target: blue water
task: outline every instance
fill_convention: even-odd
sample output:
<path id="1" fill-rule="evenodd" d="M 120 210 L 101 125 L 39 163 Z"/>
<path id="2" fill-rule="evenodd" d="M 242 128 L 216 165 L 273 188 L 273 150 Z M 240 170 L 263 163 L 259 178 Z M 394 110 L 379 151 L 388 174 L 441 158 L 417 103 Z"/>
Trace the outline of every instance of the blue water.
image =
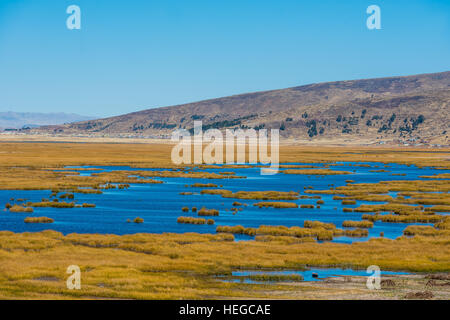
<path id="1" fill-rule="evenodd" d="M 246 227 L 257 227 L 261 225 L 303 226 L 304 220 L 316 220 L 334 224 L 340 229 L 344 220 L 361 220 L 362 213 L 342 213 L 342 207 L 356 207 L 362 204 L 376 202 L 358 201 L 356 205 L 342 206 L 340 200 L 332 200 L 333 195 L 320 195 L 325 202 L 320 209 L 278 209 L 270 208 L 260 209 L 252 205 L 257 200 L 243 200 L 222 198 L 218 195 L 200 195 L 201 188 L 193 188 L 184 186 L 196 183 L 214 183 L 228 190 L 234 191 L 296 191 L 304 194 L 304 187 L 311 186 L 317 190 L 329 189 L 331 184 L 335 187 L 346 185 L 346 180 L 353 180 L 357 183 L 375 183 L 380 181 L 420 179 L 419 176 L 443 173 L 448 171 L 393 164 L 387 168 L 381 163 L 369 163 L 371 168 L 353 166 L 349 163 L 340 163 L 329 169 L 352 171 L 351 175 L 314 176 L 277 174 L 277 175 L 260 175 L 260 168 L 220 169 L 198 170 L 211 172 L 232 171 L 247 179 L 215 179 L 154 178 L 165 182 L 161 184 L 132 184 L 129 189 L 105 189 L 103 194 L 75 194 L 76 203 L 95 203 L 97 208 L 74 208 L 68 209 L 46 208 L 35 208 L 33 214 L 4 212 L 0 210 L 0 230 L 7 230 L 16 232 L 37 231 L 51 229 L 59 231 L 64 234 L 75 233 L 125 234 L 144 233 L 183 233 L 187 232 L 214 233 L 217 225 L 242 225 Z M 183 206 L 212 208 L 220 210 L 220 216 L 214 218 L 216 225 L 200 225 L 178 224 L 176 221 L 179 216 L 196 216 L 196 213 L 180 211 Z M 10 198 L 23 198 L 37 202 L 50 196 L 51 191 L 21 191 L 0 190 L 0 206 L 10 202 Z M 401 235 L 407 224 L 376 222 L 373 228 L 369 230 L 369 237 L 378 237 L 382 231 L 385 237 L 393 239 Z M 26 216 L 45 216 L 55 219 L 54 224 L 25 224 L 23 221 Z M 235 200 L 249 205 L 234 215 L 230 210 Z M 124 166 L 108 167 L 94 166 L 108 171 L 115 170 L 156 170 L 154 169 L 137 169 Z M 332 241 L 349 243 L 356 241 L 365 241 L 369 238 L 356 238 L 338 237 Z M 317 199 L 301 199 L 293 201 L 299 204 L 316 204 Z M 144 219 L 143 224 L 127 223 L 127 219 L 132 220 L 138 216 Z M 391 172 L 374 173 L 369 170 L 388 169 Z M 247 236 L 235 236 L 239 240 L 252 239 Z M 95 171 L 81 171 L 81 175 L 89 175 Z M 392 176 L 391 173 L 405 173 L 407 176 Z M 179 195 L 180 192 L 194 192 L 194 195 Z M 321 164 L 301 163 L 315 165 Z"/>
<path id="2" fill-rule="evenodd" d="M 227 281 L 235 282 L 254 283 L 264 283 L 266 282 L 252 280 L 245 277 L 253 275 L 302 275 L 305 281 L 319 281 L 327 278 L 343 276 L 363 276 L 367 277 L 373 275 L 373 272 L 367 273 L 366 270 L 343 269 L 339 268 L 308 268 L 310 269 L 297 271 L 297 270 L 269 271 L 234 271 L 231 276 L 240 277 L 240 279 L 236 279 L 226 280 Z M 406 275 L 409 273 L 401 272 L 383 271 L 381 270 L 380 274 L 381 278 L 384 275 Z M 317 273 L 318 278 L 312 277 L 313 273 Z"/>

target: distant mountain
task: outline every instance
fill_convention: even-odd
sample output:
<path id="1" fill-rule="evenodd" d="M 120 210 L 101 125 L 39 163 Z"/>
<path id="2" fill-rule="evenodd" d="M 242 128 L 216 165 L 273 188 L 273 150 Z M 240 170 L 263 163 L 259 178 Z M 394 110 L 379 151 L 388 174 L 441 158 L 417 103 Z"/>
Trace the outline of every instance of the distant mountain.
<path id="1" fill-rule="evenodd" d="M 410 141 L 416 143 L 422 141 L 448 144 L 449 126 L 450 86 L 450 72 L 409 76 L 333 82 L 314 84 L 285 89 L 244 94 L 170 107 L 151 109 L 119 116 L 64 125 L 39 128 L 34 132 L 68 135 L 134 136 L 139 137 L 169 137 L 172 131 L 178 128 L 192 129 L 194 120 L 202 120 L 204 129 L 213 128 L 221 129 L 232 128 L 278 128 L 283 139 L 295 141 L 346 141 L 363 140 L 373 142 L 388 140 Z"/>
<path id="2" fill-rule="evenodd" d="M 44 125 L 59 125 L 74 122 L 89 120 L 93 119 L 93 117 L 82 116 L 77 114 L 55 113 L 28 113 L 14 112 L 8 111 L 10 112 L 0 112 L 0 128 L 5 129 L 10 129 L 33 128 L 38 127 Z"/>

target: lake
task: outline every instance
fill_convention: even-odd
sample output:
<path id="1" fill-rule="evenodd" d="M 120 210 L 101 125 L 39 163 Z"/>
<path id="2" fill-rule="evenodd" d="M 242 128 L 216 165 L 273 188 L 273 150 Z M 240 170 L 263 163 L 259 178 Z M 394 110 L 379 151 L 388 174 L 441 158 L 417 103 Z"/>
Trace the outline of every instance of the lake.
<path id="1" fill-rule="evenodd" d="M 359 166 L 355 163 L 336 163 L 329 169 L 351 171 L 353 174 L 320 176 L 316 175 L 293 175 L 280 173 L 276 175 L 261 175 L 259 167 L 231 169 L 213 169 L 195 170 L 213 172 L 233 171 L 239 176 L 246 176 L 246 179 L 202 179 L 180 178 L 154 178 L 165 182 L 161 184 L 131 184 L 129 189 L 105 189 L 102 194 L 75 194 L 76 203 L 94 203 L 96 208 L 34 208 L 34 214 L 4 212 L 0 212 L 0 230 L 7 230 L 16 232 L 37 231 L 52 229 L 66 234 L 73 233 L 129 234 L 140 233 L 183 233 L 187 232 L 214 233 L 218 225 L 242 225 L 246 227 L 256 227 L 263 225 L 303 226 L 304 220 L 316 220 L 328 223 L 333 223 L 340 229 L 344 220 L 361 220 L 362 213 L 354 212 L 342 212 L 343 207 L 355 208 L 362 204 L 375 204 L 380 202 L 357 201 L 356 205 L 342 205 L 340 200 L 332 200 L 333 195 L 321 195 L 323 202 L 320 209 L 309 209 L 291 208 L 287 209 L 259 208 L 252 205 L 259 200 L 247 200 L 223 198 L 219 195 L 200 195 L 201 188 L 185 187 L 194 183 L 214 183 L 234 192 L 239 191 L 295 191 L 304 194 L 304 187 L 311 186 L 316 190 L 328 190 L 331 184 L 335 187 L 346 185 L 346 180 L 353 180 L 357 183 L 373 183 L 392 180 L 418 180 L 423 175 L 430 175 L 449 172 L 444 170 L 396 164 L 367 163 L 370 167 Z M 384 237 L 394 239 L 400 236 L 408 224 L 375 222 L 373 228 L 369 229 L 369 237 L 359 238 L 337 237 L 332 241 L 348 243 L 367 240 L 371 237 L 377 237 L 384 231 Z M 177 223 L 177 216 L 190 216 L 197 217 L 195 213 L 181 211 L 183 206 L 220 210 L 220 215 L 212 218 L 216 221 L 215 225 L 194 225 Z M 43 198 L 49 198 L 51 191 L 0 190 L 0 204 L 4 205 L 12 199 L 25 198 L 29 201 L 39 202 Z M 23 221 L 26 216 L 49 217 L 56 221 L 51 224 L 27 224 Z M 125 166 L 94 166 L 106 171 L 121 170 L 162 170 L 132 168 Z M 230 210 L 234 201 L 249 204 L 234 215 Z M 316 204 L 317 199 L 301 199 L 292 201 L 298 204 Z M 143 224 L 127 223 L 127 219 L 133 220 L 136 216 L 145 219 Z M 253 239 L 249 236 L 236 235 L 238 241 Z M 81 175 L 89 175 L 96 170 L 80 171 Z M 307 165 L 324 166 L 316 163 L 299 163 L 299 165 Z M 180 195 L 179 192 L 195 192 L 191 195 Z M 383 169 L 390 172 L 370 172 Z M 392 173 L 406 176 L 392 176 Z"/>

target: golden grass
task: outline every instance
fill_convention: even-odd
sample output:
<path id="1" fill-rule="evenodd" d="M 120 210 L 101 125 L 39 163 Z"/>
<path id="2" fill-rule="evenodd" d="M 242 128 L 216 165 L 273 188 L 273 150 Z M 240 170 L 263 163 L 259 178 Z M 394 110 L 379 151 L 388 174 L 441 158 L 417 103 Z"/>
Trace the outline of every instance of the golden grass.
<path id="1" fill-rule="evenodd" d="M 198 216 L 219 216 L 219 211 L 215 209 L 208 209 L 204 207 L 203 207 L 197 212 Z"/>
<path id="2" fill-rule="evenodd" d="M 144 222 L 144 219 L 140 218 L 141 217 L 137 217 L 132 221 L 135 223 L 139 224 Z"/>
<path id="3" fill-rule="evenodd" d="M 257 206 L 260 208 L 265 208 L 269 207 L 276 208 L 298 208 L 298 206 L 296 203 L 286 202 L 259 202 L 252 205 Z"/>
<path id="4" fill-rule="evenodd" d="M 237 269 L 254 269 L 265 270 L 301 268 L 305 266 L 335 266 L 363 268 L 376 263 L 383 270 L 402 270 L 424 272 L 447 272 L 450 261 L 450 249 L 448 245 L 448 238 L 416 236 L 412 238 L 402 237 L 396 240 L 374 239 L 361 243 L 349 244 L 304 242 L 285 242 L 281 240 L 257 241 L 235 242 L 225 234 L 211 235 L 187 234 L 142 234 L 121 236 L 109 235 L 81 235 L 75 234 L 64 236 L 57 232 L 47 232 L 15 234 L 11 232 L 0 232 L 0 298 L 33 298 L 89 298 L 160 299 L 183 299 L 245 297 L 261 298 L 270 297 L 282 288 L 275 286 L 263 287 L 217 282 L 214 277 L 219 274 L 228 274 Z M 78 264 L 82 271 L 82 290 L 68 290 L 65 283 L 67 266 Z M 34 280 L 43 277 L 54 277 L 60 281 L 42 281 Z M 299 290 L 294 287 L 283 287 L 283 290 Z"/>
<path id="5" fill-rule="evenodd" d="M 395 223 L 434 223 L 443 221 L 444 217 L 439 215 L 397 215 L 389 214 L 381 215 L 377 214 L 373 215 L 367 214 L 363 214 L 362 218 L 373 222 L 377 221 Z"/>
<path id="6" fill-rule="evenodd" d="M 440 212 L 450 212 L 450 205 L 437 205 L 427 208 L 425 208 L 425 211 Z"/>
<path id="7" fill-rule="evenodd" d="M 329 230 L 335 230 L 336 228 L 336 226 L 334 224 L 330 223 L 325 223 L 318 221 L 313 221 L 305 220 L 304 223 L 304 228 L 323 228 Z"/>
<path id="8" fill-rule="evenodd" d="M 25 207 L 18 205 L 14 205 L 9 208 L 10 213 L 11 212 L 20 213 L 24 212 L 28 213 L 32 213 L 34 211 L 33 208 L 29 207 Z"/>
<path id="9" fill-rule="evenodd" d="M 95 208 L 96 206 L 95 204 L 83 203 L 82 206 L 84 208 Z"/>
<path id="10" fill-rule="evenodd" d="M 373 228 L 373 222 L 369 221 L 353 221 L 347 220 L 343 222 L 342 226 L 345 227 L 366 228 Z"/>
<path id="11" fill-rule="evenodd" d="M 32 207 L 42 207 L 61 208 L 73 208 L 75 207 L 75 203 L 73 202 L 67 203 L 69 202 L 57 202 L 51 201 L 53 202 L 29 202 L 28 201 L 27 206 Z"/>
<path id="12" fill-rule="evenodd" d="M 196 184 L 192 184 L 191 187 L 202 188 L 217 188 L 217 184 L 211 183 L 194 183 Z"/>
<path id="13" fill-rule="evenodd" d="M 186 224 L 195 224 L 202 225 L 206 223 L 207 223 L 206 219 L 202 218 L 186 217 L 181 216 L 183 217 L 177 217 L 177 223 Z"/>
<path id="14" fill-rule="evenodd" d="M 28 217 L 24 219 L 25 224 L 26 223 L 53 223 L 54 221 L 54 219 L 46 217 Z"/>

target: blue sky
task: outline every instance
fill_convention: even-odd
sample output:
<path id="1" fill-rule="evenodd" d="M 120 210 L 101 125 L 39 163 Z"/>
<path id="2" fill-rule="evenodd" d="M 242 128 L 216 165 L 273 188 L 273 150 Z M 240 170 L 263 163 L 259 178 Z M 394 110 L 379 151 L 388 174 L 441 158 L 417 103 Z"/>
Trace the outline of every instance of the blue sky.
<path id="1" fill-rule="evenodd" d="M 103 0 L 0 0 L 0 111 L 45 112 L 71 112 L 94 116 L 111 116 L 156 107 L 172 105 L 241 93 L 290 87 L 309 83 L 446 71 L 450 70 L 450 1 L 426 0 L 391 0 L 303 1 L 191 0 L 129 0 L 125 1 Z M 81 30 L 68 30 L 66 26 L 66 8 L 74 3 L 81 8 Z M 366 26 L 366 8 L 374 3 L 381 8 L 381 30 L 368 30 Z"/>

